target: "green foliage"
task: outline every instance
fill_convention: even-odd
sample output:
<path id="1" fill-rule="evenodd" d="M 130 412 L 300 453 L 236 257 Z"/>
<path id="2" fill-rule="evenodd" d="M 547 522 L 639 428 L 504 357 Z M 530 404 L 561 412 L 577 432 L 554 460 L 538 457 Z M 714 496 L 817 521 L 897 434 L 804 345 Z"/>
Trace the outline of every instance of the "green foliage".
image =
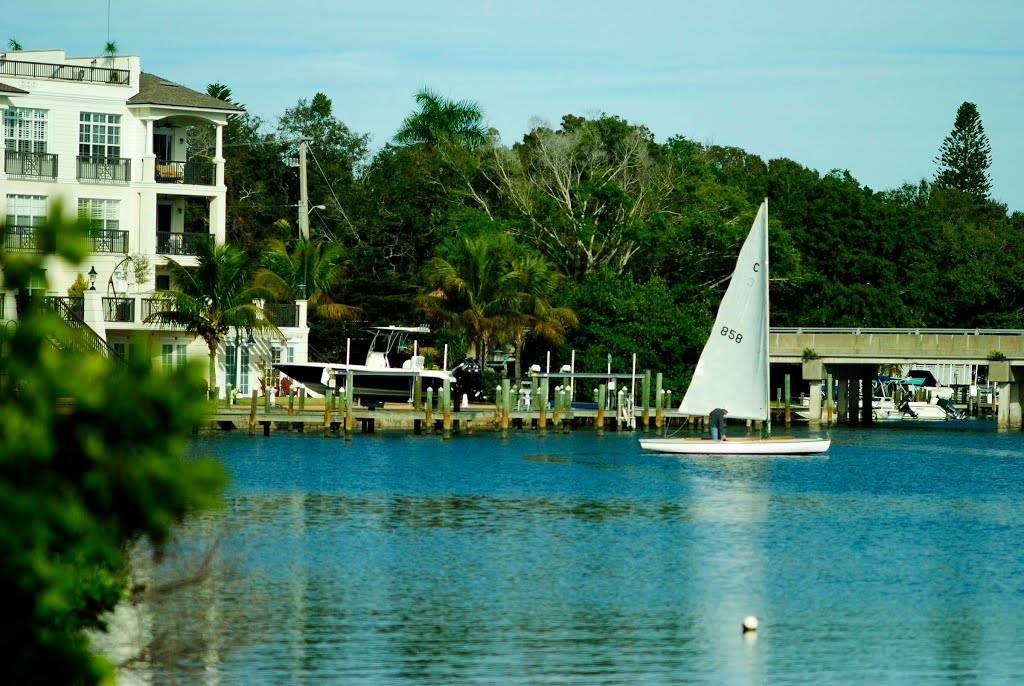
<path id="1" fill-rule="evenodd" d="M 162 544 L 187 513 L 216 505 L 226 479 L 223 469 L 211 460 L 185 458 L 189 432 L 203 419 L 202 378 L 194 368 L 166 372 L 152 368 L 143 355 L 129 362 L 59 348 L 51 342 L 75 335 L 51 310 L 22 299 L 17 327 L 0 330 L 0 519 L 8 524 L 0 532 L 0 578 L 8 591 L 1 639 L 6 647 L 5 679 L 11 683 L 110 684 L 111 666 L 91 652 L 86 630 L 103 630 L 105 616 L 126 593 L 125 547 L 142 536 Z M 77 264 L 87 227 L 50 220 L 41 230 L 43 253 L 0 254 L 7 288 L 20 289 L 42 275 L 44 261 L 52 254 Z"/>
<path id="2" fill-rule="evenodd" d="M 819 359 L 818 353 L 812 348 L 805 348 L 802 354 L 802 361 L 810 361 L 814 360 Z"/>
<path id="3" fill-rule="evenodd" d="M 237 248 L 229 244 L 216 245 L 211 241 L 198 241 L 196 251 L 197 267 L 185 267 L 172 258 L 167 258 L 166 268 L 170 274 L 173 290 L 156 292 L 153 297 L 155 310 L 145 319 L 147 323 L 169 324 L 180 327 L 184 332 L 197 335 L 207 343 L 209 351 L 209 390 L 212 395 L 217 387 L 216 376 L 216 353 L 219 345 L 227 335 L 231 326 L 242 327 L 256 331 L 279 332 L 263 308 L 253 302 L 258 300 L 269 301 L 282 297 L 282 293 L 265 284 L 253 284 L 255 263 Z"/>
<path id="4" fill-rule="evenodd" d="M 1005 355 L 1001 351 L 997 350 L 991 350 L 987 356 L 987 360 L 992 361 L 1004 361 L 1007 359 Z"/>
<path id="5" fill-rule="evenodd" d="M 627 371 L 632 367 L 632 354 L 637 353 L 637 369 L 664 373 L 664 388 L 679 391 L 686 387 L 713 321 L 711 303 L 706 300 L 681 301 L 663 278 L 655 277 L 646 282 L 636 283 L 631 275 L 619 275 L 607 268 L 599 268 L 590 273 L 584 281 L 567 288 L 565 303 L 575 311 L 580 323 L 568 336 L 559 359 L 559 366 L 568 361 L 570 348 L 576 350 L 576 366 L 577 370 L 598 371 L 606 369 L 608 353 L 613 357 L 612 371 Z"/>
<path id="6" fill-rule="evenodd" d="M 483 124 L 483 114 L 478 103 L 468 100 L 452 101 L 429 89 L 422 89 L 416 94 L 415 99 L 420 109 L 410 115 L 404 120 L 394 138 L 395 143 L 402 146 L 421 144 L 436 145 L 443 143 L 453 143 L 473 148 L 484 144 L 488 138 L 488 130 Z"/>
<path id="7" fill-rule="evenodd" d="M 76 277 L 75 282 L 69 287 L 67 292 L 69 297 L 83 297 L 86 290 L 89 290 L 90 284 L 88 280 L 83 274 L 79 273 Z"/>
<path id="8" fill-rule="evenodd" d="M 952 132 L 945 138 L 940 148 L 939 156 L 934 160 L 938 167 L 935 179 L 936 186 L 942 189 L 961 191 L 981 200 L 987 199 L 992 185 L 988 172 L 992 161 L 991 146 L 983 127 L 980 115 L 974 103 L 965 102 L 958 108 Z"/>

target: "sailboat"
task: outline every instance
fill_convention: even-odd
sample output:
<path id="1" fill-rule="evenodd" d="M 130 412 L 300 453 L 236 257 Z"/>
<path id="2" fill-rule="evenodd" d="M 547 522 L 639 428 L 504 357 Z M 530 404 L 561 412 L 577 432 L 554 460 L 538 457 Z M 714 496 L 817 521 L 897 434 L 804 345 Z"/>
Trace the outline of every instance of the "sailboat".
<path id="1" fill-rule="evenodd" d="M 762 204 L 739 254 L 736 266 L 719 308 L 715 322 L 695 369 L 693 377 L 679 408 L 681 413 L 690 416 L 707 416 L 716 408 L 726 408 L 729 418 L 762 421 L 765 428 L 763 437 L 730 437 L 725 440 L 691 437 L 639 439 L 642 450 L 665 453 L 741 455 L 814 454 L 826 452 L 830 446 L 830 438 L 785 436 L 770 436 L 768 219 L 767 199 Z"/>

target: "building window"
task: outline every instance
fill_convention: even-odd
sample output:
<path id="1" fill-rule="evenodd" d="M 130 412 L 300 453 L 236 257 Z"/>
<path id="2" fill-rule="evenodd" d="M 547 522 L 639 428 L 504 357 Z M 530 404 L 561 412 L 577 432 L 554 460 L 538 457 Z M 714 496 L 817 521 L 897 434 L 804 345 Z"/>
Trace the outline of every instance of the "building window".
<path id="1" fill-rule="evenodd" d="M 47 127 L 47 111 L 42 109 L 22 108 L 10 108 L 4 112 L 4 135 L 7 152 L 32 153 L 46 153 Z"/>
<path id="2" fill-rule="evenodd" d="M 238 357 L 238 348 L 232 344 L 225 347 L 225 385 L 233 388 L 237 388 L 237 383 L 238 371 L 237 367 Z"/>
<path id="3" fill-rule="evenodd" d="M 120 158 L 120 115 L 83 112 L 80 115 L 80 130 L 79 155 L 97 158 Z"/>
<path id="4" fill-rule="evenodd" d="M 240 348 L 240 366 L 238 382 L 238 386 L 239 394 L 244 396 L 248 395 L 250 391 L 249 386 L 249 376 L 250 356 L 248 347 L 244 346 Z"/>
<path id="5" fill-rule="evenodd" d="M 115 351 L 123 360 L 128 360 L 133 351 L 130 343 L 125 339 L 120 340 L 110 340 L 110 348 Z"/>
<path id="6" fill-rule="evenodd" d="M 161 366 L 166 372 L 184 366 L 187 361 L 187 344 L 172 342 L 166 342 L 161 344 Z"/>
<path id="7" fill-rule="evenodd" d="M 286 349 L 286 363 L 295 363 L 295 346 L 288 345 Z"/>
<path id="8" fill-rule="evenodd" d="M 7 194 L 7 213 L 6 218 L 8 226 L 31 227 L 41 226 L 45 222 L 47 207 L 47 196 Z"/>
<path id="9" fill-rule="evenodd" d="M 165 291 L 170 290 L 170 275 L 166 274 L 156 274 L 155 277 L 155 290 L 160 291 Z"/>
<path id="10" fill-rule="evenodd" d="M 94 231 L 119 230 L 120 200 L 85 198 L 79 198 L 78 203 L 78 213 L 81 218 L 89 220 L 91 227 Z"/>

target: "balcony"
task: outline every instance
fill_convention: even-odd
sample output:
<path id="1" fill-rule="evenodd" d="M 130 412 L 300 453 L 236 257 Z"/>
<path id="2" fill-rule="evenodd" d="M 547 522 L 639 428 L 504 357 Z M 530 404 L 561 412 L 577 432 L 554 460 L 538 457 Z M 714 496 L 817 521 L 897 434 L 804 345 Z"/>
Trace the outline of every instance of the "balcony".
<path id="1" fill-rule="evenodd" d="M 277 327 L 297 327 L 299 310 L 298 305 L 294 304 L 269 304 L 264 307 L 268 315 L 268 319 Z"/>
<path id="2" fill-rule="evenodd" d="M 126 158 L 84 155 L 78 155 L 77 160 L 77 178 L 81 181 L 123 185 L 130 182 L 130 159 Z"/>
<path id="3" fill-rule="evenodd" d="M 213 241 L 213 235 L 208 233 L 189 233 L 163 232 L 157 231 L 156 252 L 161 255 L 196 255 L 201 241 Z"/>
<path id="4" fill-rule="evenodd" d="M 216 167 L 214 163 L 206 160 L 195 159 L 187 161 L 179 161 L 157 160 L 155 168 L 155 182 L 160 183 L 169 183 L 211 186 L 215 185 L 216 173 Z"/>
<path id="5" fill-rule="evenodd" d="M 128 231 L 120 230 L 100 230 L 94 229 L 90 231 L 89 240 L 90 253 L 99 253 L 127 254 L 128 250 Z"/>
<path id="6" fill-rule="evenodd" d="M 37 241 L 37 231 L 36 227 L 11 225 L 6 227 L 4 234 L 5 235 L 4 246 L 5 250 L 9 252 L 29 252 L 38 250 Z"/>
<path id="7" fill-rule="evenodd" d="M 68 64 L 63 65 L 12 60 L 0 60 L 0 75 L 17 77 L 29 79 L 46 79 L 122 85 L 129 86 L 130 71 L 126 69 L 118 69 Z"/>
<path id="8" fill-rule="evenodd" d="M 104 322 L 126 322 L 130 323 L 135 321 L 135 297 L 102 297 L 102 303 Z"/>
<path id="9" fill-rule="evenodd" d="M 58 155 L 49 153 L 20 152 L 7 150 L 5 154 L 5 171 L 9 178 L 39 180 L 56 180 L 58 172 Z"/>

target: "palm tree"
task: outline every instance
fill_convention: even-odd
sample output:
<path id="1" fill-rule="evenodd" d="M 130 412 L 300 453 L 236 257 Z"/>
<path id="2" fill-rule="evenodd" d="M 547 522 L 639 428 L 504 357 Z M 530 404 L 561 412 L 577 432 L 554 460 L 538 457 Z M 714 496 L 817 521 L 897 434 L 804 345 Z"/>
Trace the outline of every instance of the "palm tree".
<path id="1" fill-rule="evenodd" d="M 200 337 L 207 343 L 209 350 L 209 392 L 216 388 L 216 355 L 218 347 L 227 335 L 231 326 L 281 334 L 269 319 L 265 310 L 256 302 L 272 299 L 278 294 L 269 288 L 252 286 L 254 264 L 241 250 L 229 244 L 215 245 L 212 240 L 198 242 L 196 255 L 198 262 L 197 267 L 185 267 L 170 257 L 166 260 L 172 283 L 177 289 L 158 293 L 155 297 L 155 311 L 144 320 L 148 323 L 170 324 Z"/>
<path id="2" fill-rule="evenodd" d="M 310 314 L 329 319 L 359 320 L 365 315 L 361 308 L 336 302 L 332 297 L 341 284 L 348 265 L 343 244 L 299 238 L 291 250 L 281 240 L 271 240 L 264 255 L 265 267 L 257 272 L 256 284 L 279 293 L 288 300 L 307 299 Z"/>
<path id="3" fill-rule="evenodd" d="M 512 261 L 514 244 L 507 234 L 487 234 L 477 238 L 463 238 L 457 242 L 450 259 L 435 257 L 428 261 L 424 271 L 426 291 L 417 301 L 428 318 L 465 334 L 470 354 L 480 360 L 479 353 L 485 353 L 490 341 L 509 342 L 511 326 L 518 321 L 519 307 L 522 300 L 519 288 L 521 279 Z"/>
<path id="4" fill-rule="evenodd" d="M 8 49 L 14 51 L 19 51 L 23 50 L 22 44 L 14 38 L 12 36 L 8 41 Z"/>
<path id="5" fill-rule="evenodd" d="M 483 114 L 478 104 L 471 100 L 452 101 L 428 89 L 421 89 L 414 98 L 420 107 L 419 111 L 408 116 L 403 122 L 393 139 L 397 144 L 406 146 L 420 143 L 435 145 L 445 141 L 451 141 L 473 148 L 483 144 L 488 140 L 488 129 L 482 124 Z"/>
<path id="6" fill-rule="evenodd" d="M 529 253 L 516 260 L 515 267 L 520 279 L 521 300 L 519 310 L 519 318 L 514 336 L 516 364 L 522 359 L 522 352 L 528 332 L 531 338 L 544 341 L 557 348 L 564 340 L 566 329 L 577 325 L 578 321 L 576 314 L 571 308 L 552 306 L 551 299 L 565 282 L 565 276 L 543 257 L 534 253 Z"/>

